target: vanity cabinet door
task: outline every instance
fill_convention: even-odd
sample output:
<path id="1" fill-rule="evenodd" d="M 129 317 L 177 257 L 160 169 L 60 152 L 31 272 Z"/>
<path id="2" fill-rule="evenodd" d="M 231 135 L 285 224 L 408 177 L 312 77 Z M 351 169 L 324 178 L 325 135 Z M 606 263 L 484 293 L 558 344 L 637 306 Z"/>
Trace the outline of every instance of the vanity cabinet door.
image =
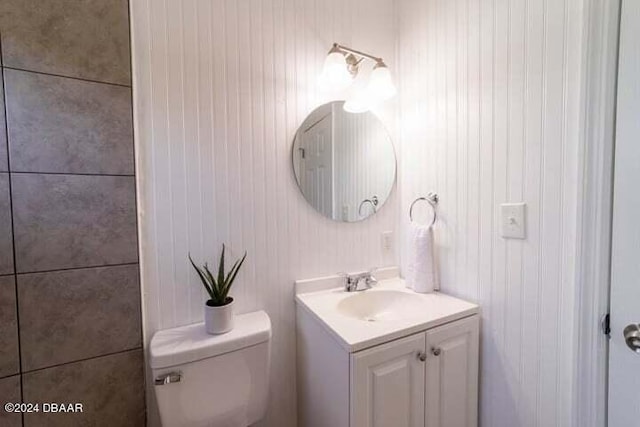
<path id="1" fill-rule="evenodd" d="M 425 333 L 421 333 L 353 354 L 351 358 L 351 417 L 350 427 L 424 427 L 425 379 L 425 354 Z"/>
<path id="2" fill-rule="evenodd" d="M 479 323 L 477 315 L 426 331 L 426 350 L 427 355 L 426 370 L 426 408 L 425 415 L 427 427 L 477 427 L 478 371 L 478 357 Z"/>

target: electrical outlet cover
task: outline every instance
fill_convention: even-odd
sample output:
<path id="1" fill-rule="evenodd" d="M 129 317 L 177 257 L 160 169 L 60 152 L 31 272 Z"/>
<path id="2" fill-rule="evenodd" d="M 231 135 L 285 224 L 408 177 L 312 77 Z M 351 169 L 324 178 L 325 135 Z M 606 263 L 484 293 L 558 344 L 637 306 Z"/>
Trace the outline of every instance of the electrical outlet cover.
<path id="1" fill-rule="evenodd" d="M 391 251 L 393 248 L 393 231 L 386 231 L 382 233 L 382 249 L 386 251 Z"/>

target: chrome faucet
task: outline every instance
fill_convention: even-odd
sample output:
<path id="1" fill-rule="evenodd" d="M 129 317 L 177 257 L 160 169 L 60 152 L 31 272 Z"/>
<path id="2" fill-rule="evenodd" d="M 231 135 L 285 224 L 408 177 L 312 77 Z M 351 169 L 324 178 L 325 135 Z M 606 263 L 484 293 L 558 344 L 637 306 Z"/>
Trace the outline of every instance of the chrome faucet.
<path id="1" fill-rule="evenodd" d="M 364 291 L 370 289 L 378 283 L 378 281 L 373 275 L 374 269 L 366 272 L 350 275 L 352 274 L 342 274 L 344 282 L 344 287 L 346 292 L 355 292 Z M 360 286 L 361 283 L 364 283 L 364 286 Z"/>

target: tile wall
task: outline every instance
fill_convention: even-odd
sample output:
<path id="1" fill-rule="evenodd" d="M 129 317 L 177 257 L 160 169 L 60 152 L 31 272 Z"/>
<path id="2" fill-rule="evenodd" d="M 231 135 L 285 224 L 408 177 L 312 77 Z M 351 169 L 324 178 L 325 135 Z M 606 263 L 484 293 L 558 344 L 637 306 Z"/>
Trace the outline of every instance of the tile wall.
<path id="1" fill-rule="evenodd" d="M 0 87 L 0 402 L 34 402 L 83 403 L 83 414 L 38 414 L 12 415 L 0 410 L 0 426 L 58 426 L 79 425 L 140 426 L 145 424 L 144 388 L 137 237 L 133 132 L 132 122 L 128 0 L 106 0 L 27 2 L 20 0 L 3 0 L 0 6 L 0 52 L 2 77 Z"/>

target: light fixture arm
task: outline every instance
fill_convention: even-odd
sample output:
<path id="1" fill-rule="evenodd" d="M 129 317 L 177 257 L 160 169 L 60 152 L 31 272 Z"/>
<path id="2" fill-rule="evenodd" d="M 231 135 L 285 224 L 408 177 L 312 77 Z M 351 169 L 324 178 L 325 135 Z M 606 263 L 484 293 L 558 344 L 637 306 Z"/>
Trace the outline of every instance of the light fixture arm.
<path id="1" fill-rule="evenodd" d="M 332 48 L 348 53 L 360 56 L 360 57 L 367 58 L 374 61 L 374 62 L 379 63 L 383 62 L 382 58 L 374 56 L 358 50 L 350 48 L 346 46 L 338 44 L 339 43 L 334 43 Z M 361 62 L 362 58 L 358 60 L 358 63 Z"/>

